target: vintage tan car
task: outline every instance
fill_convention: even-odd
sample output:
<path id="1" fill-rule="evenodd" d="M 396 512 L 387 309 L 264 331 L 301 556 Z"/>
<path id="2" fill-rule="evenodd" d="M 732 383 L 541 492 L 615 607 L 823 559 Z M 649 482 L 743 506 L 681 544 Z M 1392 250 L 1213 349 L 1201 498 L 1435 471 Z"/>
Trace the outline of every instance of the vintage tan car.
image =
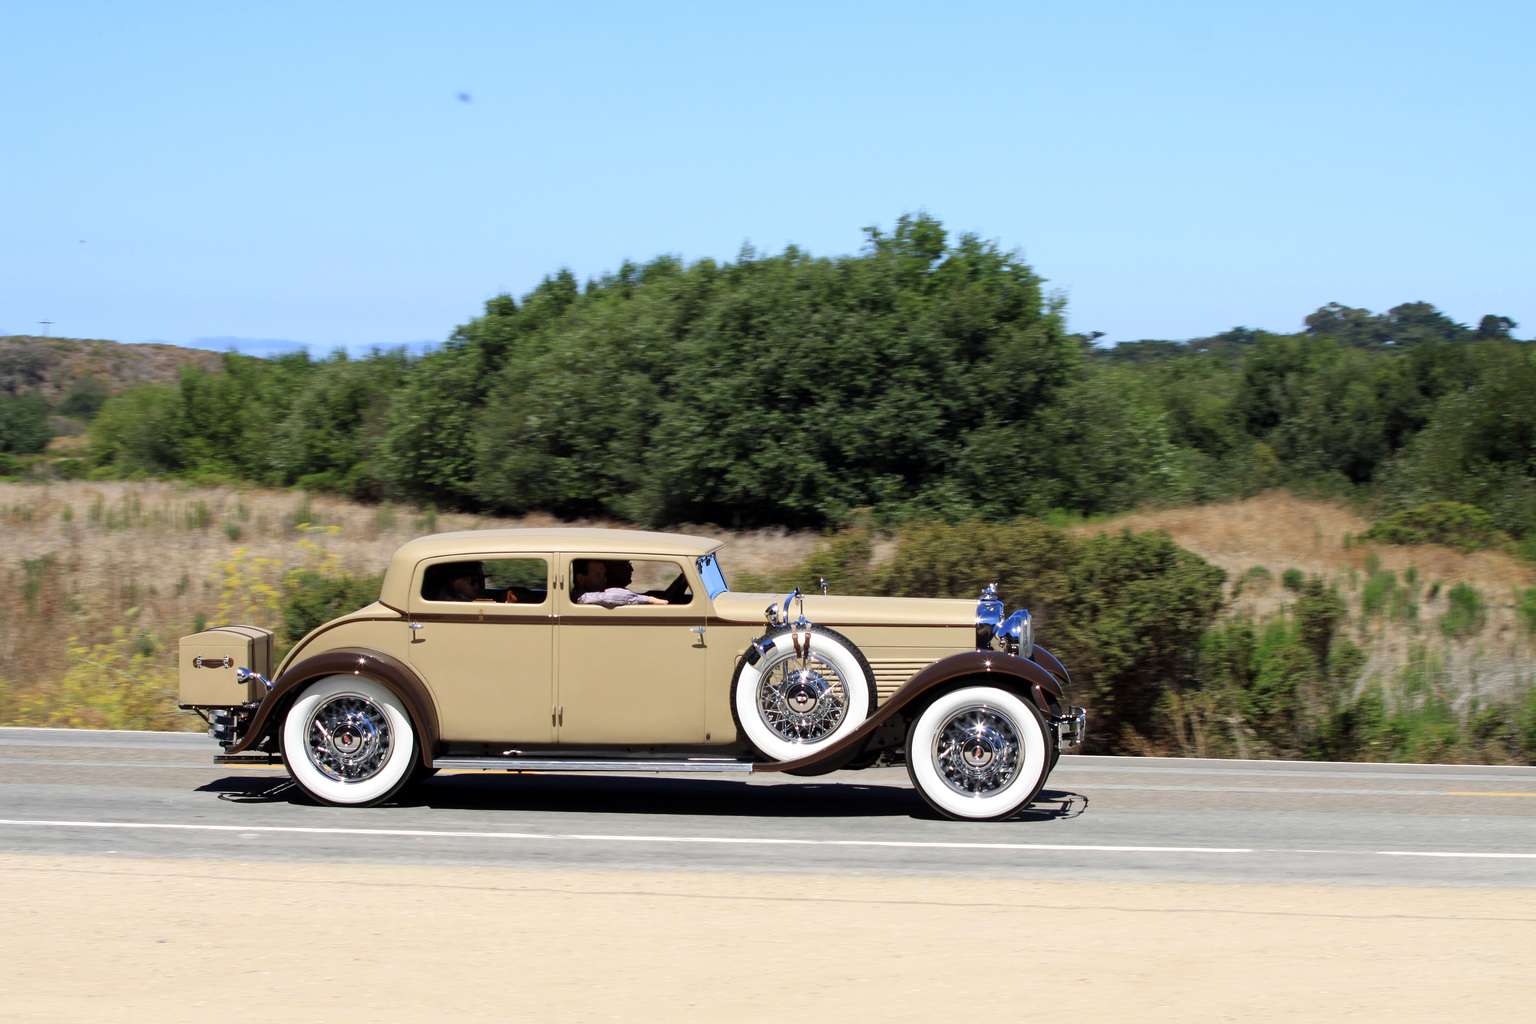
<path id="1" fill-rule="evenodd" d="M 563 528 L 452 532 L 409 541 L 392 556 L 377 602 L 329 622 L 304 637 L 271 673 L 271 632 L 252 626 L 219 626 L 181 641 L 181 706 L 201 713 L 224 748 L 220 763 L 282 762 L 304 792 L 326 804 L 364 806 L 387 800 L 404 786 L 445 768 L 527 771 L 786 772 L 810 775 L 905 761 L 915 787 L 936 810 L 957 819 L 997 819 L 1012 815 L 1036 797 L 1059 753 L 1082 739 L 1085 715 L 1063 699 L 1069 673 L 1034 640 L 1027 611 L 1005 617 L 992 587 L 977 600 L 732 593 L 715 555 L 722 542 L 689 536 L 633 531 Z"/>

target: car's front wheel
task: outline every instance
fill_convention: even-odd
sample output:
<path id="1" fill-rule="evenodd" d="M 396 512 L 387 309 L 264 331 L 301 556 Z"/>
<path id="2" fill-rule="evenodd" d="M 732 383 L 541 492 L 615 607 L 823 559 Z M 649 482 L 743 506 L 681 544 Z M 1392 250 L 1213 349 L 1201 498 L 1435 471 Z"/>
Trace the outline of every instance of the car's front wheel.
<path id="1" fill-rule="evenodd" d="M 416 737 L 409 715 L 399 698 L 383 685 L 357 675 L 334 675 L 320 679 L 304 690 L 289 708 L 281 731 L 284 760 L 292 779 L 313 798 L 327 805 L 368 806 L 388 799 L 411 779 L 417 759 Z"/>
<path id="2" fill-rule="evenodd" d="M 944 815 L 959 820 L 995 820 L 1008 817 L 1029 804 L 1043 785 L 1051 763 L 1046 724 L 1036 707 L 1018 695 L 996 687 L 968 686 L 945 693 L 928 705 L 909 727 L 906 756 L 909 775 L 916 789 L 930 805 Z"/>

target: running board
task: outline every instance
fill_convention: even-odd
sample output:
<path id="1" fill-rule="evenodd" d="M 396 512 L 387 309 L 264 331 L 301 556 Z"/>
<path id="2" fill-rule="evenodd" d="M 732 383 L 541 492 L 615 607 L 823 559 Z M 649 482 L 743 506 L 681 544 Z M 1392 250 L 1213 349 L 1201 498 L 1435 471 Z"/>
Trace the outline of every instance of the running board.
<path id="1" fill-rule="evenodd" d="M 538 772 L 645 772 L 668 773 L 751 773 L 755 763 L 735 760 L 707 759 L 693 759 L 676 761 L 553 759 L 482 757 L 456 757 L 452 758 L 435 758 L 433 764 L 435 768 L 447 770 L 492 770 Z"/>
<path id="2" fill-rule="evenodd" d="M 756 766 L 753 762 L 718 759 L 696 759 L 676 761 L 507 758 L 498 757 L 435 758 L 433 764 L 436 769 L 545 772 L 736 773 L 751 773 Z M 284 765 L 282 754 L 250 753 L 214 755 L 214 763 L 222 765 Z"/>
<path id="3" fill-rule="evenodd" d="M 255 752 L 255 753 L 224 754 L 214 755 L 214 764 L 227 765 L 275 765 L 280 766 L 285 763 L 280 753 Z"/>

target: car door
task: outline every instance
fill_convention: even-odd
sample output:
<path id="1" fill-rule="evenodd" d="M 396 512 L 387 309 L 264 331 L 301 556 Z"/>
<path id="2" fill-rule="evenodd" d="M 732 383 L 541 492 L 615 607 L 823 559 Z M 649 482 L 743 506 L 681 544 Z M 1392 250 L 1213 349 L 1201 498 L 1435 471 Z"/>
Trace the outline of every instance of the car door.
<path id="1" fill-rule="evenodd" d="M 553 677 L 555 604 L 548 585 L 553 556 L 547 553 L 494 553 L 426 559 L 415 569 L 409 607 L 413 637 L 409 647 L 410 661 L 426 680 L 438 702 L 441 736 L 445 741 L 499 744 L 548 744 L 554 740 Z M 475 563 L 488 572 L 477 599 L 464 600 L 462 594 L 449 595 L 443 582 L 444 571 Z"/>
<path id="2" fill-rule="evenodd" d="M 578 602 L 574 586 L 577 575 L 569 555 L 561 561 L 564 585 L 559 589 L 560 617 L 556 628 L 558 739 L 562 745 L 690 744 L 703 742 L 705 729 L 704 690 L 707 647 L 706 619 L 708 603 L 689 558 L 632 554 L 591 555 L 592 559 L 631 564 L 635 570 L 631 593 L 660 590 L 682 573 L 686 592 L 667 604 L 624 604 L 613 606 Z"/>

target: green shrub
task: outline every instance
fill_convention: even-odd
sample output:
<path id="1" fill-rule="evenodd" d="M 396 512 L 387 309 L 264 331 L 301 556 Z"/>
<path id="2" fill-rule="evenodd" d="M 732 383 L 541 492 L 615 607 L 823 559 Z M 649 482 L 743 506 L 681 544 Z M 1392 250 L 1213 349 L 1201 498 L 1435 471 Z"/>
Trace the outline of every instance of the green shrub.
<path id="1" fill-rule="evenodd" d="M 59 415 L 89 422 L 98 413 L 109 397 L 107 385 L 96 377 L 83 377 L 76 380 L 57 408 Z"/>
<path id="2" fill-rule="evenodd" d="M 1284 571 L 1282 575 L 1282 585 L 1285 589 L 1293 591 L 1299 591 L 1305 578 L 1304 573 L 1300 570 L 1295 568 L 1291 568 Z"/>
<path id="3" fill-rule="evenodd" d="M 1518 741 L 1522 746 L 1527 762 L 1536 762 L 1536 688 L 1525 693 L 1523 702 L 1519 704 L 1515 715 Z"/>
<path id="4" fill-rule="evenodd" d="M 1377 684 L 1369 687 L 1342 708 L 1330 724 L 1321 752 L 1330 759 L 1403 762 L 1536 763 L 1536 691 L 1528 691 L 1515 700 L 1473 709 L 1464 717 L 1458 715 L 1444 688 L 1444 666 L 1418 648 L 1400 672 L 1398 691 L 1390 696 Z"/>
<path id="5" fill-rule="evenodd" d="M 1527 629 L 1536 632 L 1536 588 L 1531 588 L 1521 592 L 1517 592 L 1517 599 L 1516 606 L 1517 616 Z"/>
<path id="6" fill-rule="evenodd" d="M 291 528 L 302 532 L 303 526 L 314 526 L 323 525 L 323 519 L 312 507 L 310 495 L 306 492 L 302 496 L 300 503 L 288 514 L 286 518 Z"/>
<path id="7" fill-rule="evenodd" d="M 383 575 L 359 577 L 303 570 L 290 574 L 283 587 L 281 611 L 282 627 L 279 639 L 285 648 L 290 647 L 310 631 L 343 614 L 359 609 L 378 599 Z"/>
<path id="8" fill-rule="evenodd" d="M 1400 545 L 1442 544 L 1464 552 L 1490 547 L 1503 539 L 1491 515 L 1478 507 L 1458 502 L 1445 501 L 1432 503 L 1398 513 L 1376 523 L 1361 536 L 1365 539 Z"/>
<path id="9" fill-rule="evenodd" d="M 393 531 L 397 525 L 397 518 L 393 503 L 386 500 L 373 514 L 373 525 L 377 530 L 385 532 Z"/>
<path id="10" fill-rule="evenodd" d="M 1037 640 L 1063 660 L 1074 678 L 1074 700 L 1090 705 L 1101 750 L 1120 750 L 1128 731 L 1145 736 L 1152 730 L 1155 709 L 1164 693 L 1195 685 L 1202 636 L 1222 604 L 1225 572 L 1175 544 L 1165 533 L 1109 534 L 1078 540 L 1038 520 L 1022 519 L 998 524 L 974 520 L 954 525 L 930 521 L 902 528 L 894 555 L 888 562 L 870 568 L 872 544 L 867 528 L 829 537 L 805 562 L 772 580 L 750 581 L 777 590 L 797 585 L 814 594 L 823 575 L 834 592 L 975 599 L 987 584 L 995 582 L 1007 609 L 1029 608 L 1035 619 Z"/>
<path id="11" fill-rule="evenodd" d="M 1245 572 L 1237 581 L 1234 587 L 1233 594 L 1234 598 L 1246 592 L 1262 593 L 1268 590 L 1272 582 L 1272 575 L 1268 567 L 1254 566 Z"/>
<path id="12" fill-rule="evenodd" d="M 1324 669 L 1328 666 L 1338 626 L 1344 621 L 1346 613 L 1345 604 L 1337 592 L 1320 577 L 1312 577 L 1306 581 L 1299 590 L 1294 612 L 1299 640 L 1313 653 L 1319 666 Z"/>
<path id="13" fill-rule="evenodd" d="M 213 517 L 205 501 L 199 500 L 185 510 L 185 525 L 188 530 L 203 530 L 211 525 Z"/>
<path id="14" fill-rule="evenodd" d="M 1361 596 L 1362 613 L 1367 617 L 1380 614 L 1386 611 L 1397 588 L 1397 579 L 1394 572 L 1375 573 L 1367 580 Z"/>
<path id="15" fill-rule="evenodd" d="M 1414 621 L 1418 614 L 1418 606 L 1414 599 L 1414 587 L 1399 585 L 1395 572 L 1376 572 L 1367 580 L 1361 595 L 1362 614 L 1366 618 L 1377 615 L 1388 615 L 1395 620 Z"/>
<path id="16" fill-rule="evenodd" d="M 1449 607 L 1439 620 L 1440 628 L 1445 635 L 1454 639 L 1465 639 L 1481 630 L 1486 621 L 1485 603 L 1479 591 L 1465 583 L 1459 583 L 1448 592 Z"/>
<path id="17" fill-rule="evenodd" d="M 92 644 L 72 637 L 67 648 L 68 667 L 60 681 L 22 686 L 0 682 L 0 723 L 19 726 L 127 730 L 200 728 L 200 723 L 191 715 L 177 710 L 177 683 L 175 671 L 155 656 L 153 643 L 121 626 L 114 627 L 109 640 Z"/>
<path id="18" fill-rule="evenodd" d="M 23 573 L 22 593 L 28 612 L 37 612 L 37 599 L 50 579 L 55 575 L 56 561 L 56 553 L 48 552 L 31 559 L 24 558 L 20 560 Z"/>
<path id="19" fill-rule="evenodd" d="M 31 454 L 44 451 L 53 435 L 48 423 L 48 405 L 36 392 L 27 392 L 17 395 L 0 395 L 0 452 Z"/>

